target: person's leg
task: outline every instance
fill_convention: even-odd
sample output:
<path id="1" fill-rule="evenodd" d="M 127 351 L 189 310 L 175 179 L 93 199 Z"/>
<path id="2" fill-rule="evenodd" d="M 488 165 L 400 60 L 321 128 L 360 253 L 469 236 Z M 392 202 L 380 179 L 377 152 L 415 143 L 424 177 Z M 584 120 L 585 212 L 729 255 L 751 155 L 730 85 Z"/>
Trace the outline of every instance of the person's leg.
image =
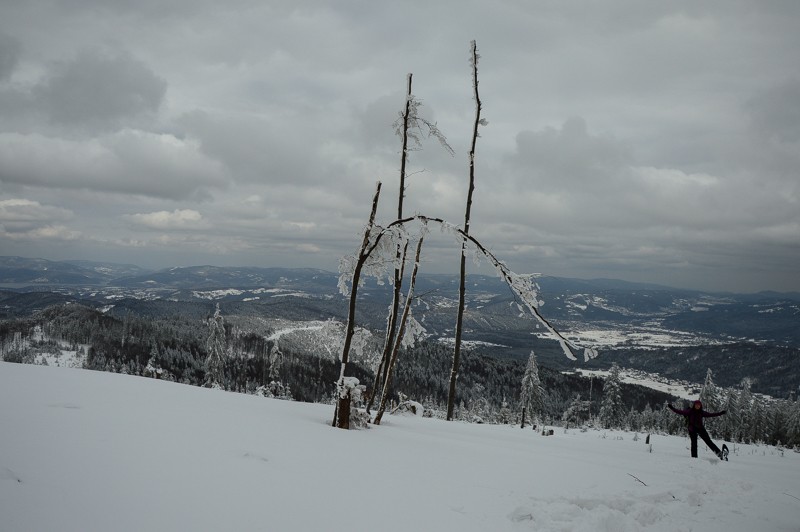
<path id="1" fill-rule="evenodd" d="M 699 435 L 712 451 L 719 456 L 721 454 L 721 450 L 714 443 L 711 439 L 707 432 L 705 428 L 702 428 L 698 430 Z"/>
<path id="2" fill-rule="evenodd" d="M 697 432 L 690 429 L 689 433 L 691 444 L 691 457 L 697 458 Z"/>

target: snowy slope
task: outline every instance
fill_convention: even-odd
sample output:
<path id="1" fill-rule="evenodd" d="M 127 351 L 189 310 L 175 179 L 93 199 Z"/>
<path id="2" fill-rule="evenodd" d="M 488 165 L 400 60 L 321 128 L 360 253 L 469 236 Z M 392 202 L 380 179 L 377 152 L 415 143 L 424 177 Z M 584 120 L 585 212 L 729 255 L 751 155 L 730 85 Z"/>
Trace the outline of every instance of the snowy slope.
<path id="1" fill-rule="evenodd" d="M 631 433 L 556 430 L 550 438 L 517 427 L 472 425 L 412 417 L 386 416 L 382 426 L 354 432 L 330 428 L 333 407 L 280 401 L 115 374 L 0 362 L 0 530 L 7 532 L 40 531 L 219 531 L 224 530 L 327 531 L 502 531 L 509 530 L 632 531 L 800 531 L 800 454 L 764 446 L 737 446 L 730 462 L 720 462 L 701 445 L 701 459 L 690 459 L 686 438 L 653 435 L 653 452 Z"/>

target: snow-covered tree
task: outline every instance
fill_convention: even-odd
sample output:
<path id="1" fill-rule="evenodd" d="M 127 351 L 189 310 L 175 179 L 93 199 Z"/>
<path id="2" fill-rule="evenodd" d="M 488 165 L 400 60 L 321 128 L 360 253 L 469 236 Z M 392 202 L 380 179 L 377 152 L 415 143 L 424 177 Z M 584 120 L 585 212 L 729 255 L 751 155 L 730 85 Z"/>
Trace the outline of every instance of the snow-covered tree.
<path id="1" fill-rule="evenodd" d="M 791 445 L 800 446 L 800 400 L 796 400 L 788 403 L 785 426 L 786 428 L 786 443 Z"/>
<path id="2" fill-rule="evenodd" d="M 213 318 L 209 322 L 209 336 L 207 340 L 207 350 L 208 354 L 205 365 L 206 367 L 206 383 L 210 386 L 221 386 L 224 382 L 224 362 L 227 350 L 224 322 L 218 303 L 217 304 Z"/>
<path id="3" fill-rule="evenodd" d="M 768 424 L 769 420 L 767 413 L 767 406 L 762 398 L 754 396 L 751 405 L 750 412 L 749 441 L 756 443 L 767 441 Z"/>
<path id="4" fill-rule="evenodd" d="M 539 376 L 539 372 L 534 351 L 531 351 L 525 371 L 522 379 L 521 388 L 522 421 L 520 426 L 524 429 L 526 413 L 530 416 L 531 423 L 535 425 L 545 406 L 545 394 Z"/>
<path id="5" fill-rule="evenodd" d="M 505 396 L 503 396 L 499 413 L 498 418 L 499 423 L 504 424 L 508 424 L 513 421 L 512 417 L 512 413 L 507 400 Z"/>
<path id="6" fill-rule="evenodd" d="M 753 415 L 752 411 L 753 401 L 753 396 L 751 390 L 751 382 L 749 378 L 744 378 L 741 383 L 741 389 L 735 404 L 735 413 L 737 425 L 735 435 L 736 439 L 745 443 L 752 441 L 752 425 Z"/>
<path id="7" fill-rule="evenodd" d="M 645 407 L 641 414 L 641 429 L 645 431 L 650 431 L 658 426 L 657 419 L 653 410 L 649 403 L 644 406 Z"/>
<path id="8" fill-rule="evenodd" d="M 469 405 L 468 414 L 465 418 L 469 421 L 475 423 L 487 423 L 493 421 L 493 413 L 492 408 L 487 398 L 487 392 L 485 386 L 479 383 L 475 383 L 469 393 L 473 398 Z"/>
<path id="9" fill-rule="evenodd" d="M 723 410 L 723 405 L 722 394 L 718 387 L 713 383 L 713 374 L 712 369 L 708 368 L 705 380 L 698 399 L 702 402 L 704 410 L 711 412 L 717 412 Z M 708 418 L 705 423 L 705 426 L 712 435 L 717 435 L 722 424 L 720 418 Z"/>
<path id="10" fill-rule="evenodd" d="M 612 365 L 609 375 L 606 379 L 604 384 L 602 401 L 599 414 L 599 418 L 604 428 L 611 428 L 619 426 L 621 422 L 623 404 L 622 400 L 620 368 L 615 361 Z"/>
<path id="11" fill-rule="evenodd" d="M 283 355 L 277 346 L 278 345 L 273 345 L 270 350 L 269 357 L 269 378 L 273 381 L 281 381 L 281 370 L 283 359 Z"/>
<path id="12" fill-rule="evenodd" d="M 569 423 L 578 424 L 580 423 L 588 417 L 589 407 L 589 402 L 581 399 L 580 395 L 576 394 L 567 408 L 562 415 L 562 421 L 565 421 L 569 426 Z"/>
<path id="13" fill-rule="evenodd" d="M 738 428 L 740 424 L 740 420 L 738 408 L 738 394 L 734 389 L 729 389 L 726 395 L 723 408 L 728 413 L 719 419 L 718 425 L 722 438 L 729 441 L 733 441 L 737 438 Z"/>
<path id="14" fill-rule="evenodd" d="M 699 398 L 703 405 L 705 410 L 715 412 L 721 409 L 722 403 L 721 391 L 719 389 L 713 382 L 713 373 L 710 367 L 708 368 L 706 377 L 700 393 Z"/>

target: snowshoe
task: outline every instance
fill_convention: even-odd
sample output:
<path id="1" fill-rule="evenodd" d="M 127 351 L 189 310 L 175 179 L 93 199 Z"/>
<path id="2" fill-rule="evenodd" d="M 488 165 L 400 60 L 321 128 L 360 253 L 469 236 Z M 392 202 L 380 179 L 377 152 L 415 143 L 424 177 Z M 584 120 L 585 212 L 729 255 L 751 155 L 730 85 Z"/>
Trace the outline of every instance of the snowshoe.
<path id="1" fill-rule="evenodd" d="M 720 455 L 720 459 L 723 460 L 728 461 L 729 450 L 727 446 L 728 445 L 723 444 L 722 449 Z"/>

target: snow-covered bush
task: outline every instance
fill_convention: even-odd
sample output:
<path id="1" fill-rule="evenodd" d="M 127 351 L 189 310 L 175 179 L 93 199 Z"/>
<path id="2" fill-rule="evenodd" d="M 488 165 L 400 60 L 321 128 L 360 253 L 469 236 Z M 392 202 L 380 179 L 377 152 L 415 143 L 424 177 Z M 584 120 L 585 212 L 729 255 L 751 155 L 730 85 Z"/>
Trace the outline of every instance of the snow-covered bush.
<path id="1" fill-rule="evenodd" d="M 425 417 L 425 409 L 422 404 L 416 401 L 407 400 L 400 403 L 392 412 L 392 414 L 402 414 L 414 416 L 420 416 Z"/>
<path id="2" fill-rule="evenodd" d="M 285 400 L 293 400 L 293 399 L 289 385 L 285 385 L 280 381 L 273 380 L 267 385 L 259 385 L 256 389 L 254 394 L 262 397 L 282 399 Z"/>

